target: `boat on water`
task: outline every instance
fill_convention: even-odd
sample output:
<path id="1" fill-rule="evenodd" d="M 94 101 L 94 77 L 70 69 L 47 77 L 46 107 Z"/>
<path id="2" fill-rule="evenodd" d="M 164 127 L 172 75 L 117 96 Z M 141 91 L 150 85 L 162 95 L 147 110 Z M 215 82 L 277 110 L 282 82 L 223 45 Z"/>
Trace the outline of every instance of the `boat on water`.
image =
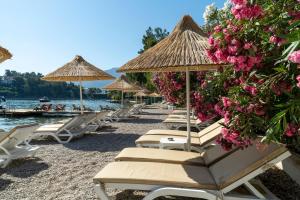
<path id="1" fill-rule="evenodd" d="M 39 100 L 41 103 L 50 102 L 50 99 L 47 97 L 45 96 L 39 99 Z"/>

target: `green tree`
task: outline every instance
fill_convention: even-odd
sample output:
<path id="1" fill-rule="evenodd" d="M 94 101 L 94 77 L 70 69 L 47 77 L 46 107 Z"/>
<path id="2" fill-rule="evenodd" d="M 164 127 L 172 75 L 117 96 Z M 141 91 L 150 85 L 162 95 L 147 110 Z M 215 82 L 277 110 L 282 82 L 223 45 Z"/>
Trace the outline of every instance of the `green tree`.
<path id="1" fill-rule="evenodd" d="M 147 32 L 143 35 L 142 44 L 143 44 L 143 48 L 138 51 L 139 54 L 141 54 L 158 43 L 158 42 L 162 40 L 169 35 L 169 32 L 165 29 L 163 29 L 158 27 L 154 29 L 153 30 L 150 26 L 146 31 Z M 141 86 L 146 87 L 148 90 L 153 91 L 154 91 L 156 87 L 154 85 L 152 81 L 152 73 L 148 72 L 146 73 L 142 72 L 144 73 L 126 73 L 127 78 L 131 81 L 134 82 L 135 82 Z"/>

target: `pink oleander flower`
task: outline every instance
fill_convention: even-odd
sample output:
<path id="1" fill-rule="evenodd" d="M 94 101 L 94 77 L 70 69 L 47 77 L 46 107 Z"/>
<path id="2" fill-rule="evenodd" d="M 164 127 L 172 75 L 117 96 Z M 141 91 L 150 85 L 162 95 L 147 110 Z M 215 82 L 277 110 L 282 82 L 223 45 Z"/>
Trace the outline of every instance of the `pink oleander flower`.
<path id="1" fill-rule="evenodd" d="M 229 63 L 233 64 L 237 63 L 237 60 L 235 56 L 229 56 L 228 55 L 227 60 Z"/>
<path id="2" fill-rule="evenodd" d="M 214 44 L 214 39 L 211 35 L 208 40 L 209 44 L 212 45 Z"/>
<path id="3" fill-rule="evenodd" d="M 228 48 L 228 52 L 231 54 L 236 54 L 238 50 L 238 47 L 236 46 L 230 45 Z"/>
<path id="4" fill-rule="evenodd" d="M 231 107 L 233 103 L 232 102 L 228 97 L 222 97 L 222 100 L 224 107 Z"/>
<path id="5" fill-rule="evenodd" d="M 230 113 L 227 111 L 226 111 L 224 115 L 224 122 L 225 124 L 229 124 L 231 117 Z"/>
<path id="6" fill-rule="evenodd" d="M 278 37 L 274 36 L 272 36 L 269 38 L 269 42 L 272 43 L 277 44 L 278 42 Z"/>
<path id="7" fill-rule="evenodd" d="M 289 60 L 294 63 L 300 63 L 300 50 L 294 52 L 289 56 Z"/>
<path id="8" fill-rule="evenodd" d="M 247 85 L 243 87 L 243 89 L 251 94 L 251 95 L 256 96 L 258 92 L 257 88 L 255 86 L 251 86 Z"/>
<path id="9" fill-rule="evenodd" d="M 293 124 L 292 123 L 288 124 L 288 125 L 285 131 L 285 135 L 289 137 L 291 137 L 295 135 L 297 131 L 297 127 Z"/>
<path id="10" fill-rule="evenodd" d="M 222 116 L 224 115 L 224 111 L 222 109 L 219 104 L 215 104 L 214 107 L 215 112 Z"/>
<path id="11" fill-rule="evenodd" d="M 231 0 L 232 3 L 238 5 L 246 5 L 247 4 L 247 0 Z"/>
<path id="12" fill-rule="evenodd" d="M 299 74 L 296 78 L 297 82 L 298 80 L 297 87 L 299 87 L 300 89 L 300 76 Z"/>
<path id="13" fill-rule="evenodd" d="M 220 25 L 216 25 L 218 26 L 214 27 L 214 31 L 217 33 L 221 32 L 222 28 Z"/>
<path id="14" fill-rule="evenodd" d="M 252 43 L 245 43 L 244 45 L 244 49 L 248 50 L 249 49 L 252 47 Z"/>

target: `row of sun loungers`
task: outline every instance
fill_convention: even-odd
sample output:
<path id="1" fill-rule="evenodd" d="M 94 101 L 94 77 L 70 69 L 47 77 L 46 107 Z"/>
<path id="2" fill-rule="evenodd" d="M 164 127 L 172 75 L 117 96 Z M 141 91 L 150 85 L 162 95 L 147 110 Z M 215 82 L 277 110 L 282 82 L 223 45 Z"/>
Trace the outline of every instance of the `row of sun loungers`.
<path id="1" fill-rule="evenodd" d="M 189 152 L 166 149 L 159 149 L 162 137 L 186 139 L 186 131 L 172 130 L 151 130 L 136 140 L 137 147 L 125 148 L 115 157 L 115 161 L 109 164 L 100 171 L 93 179 L 97 196 L 102 200 L 110 200 L 106 192 L 106 188 L 117 189 L 144 190 L 149 192 L 143 200 L 151 200 L 163 196 L 177 196 L 197 198 L 212 200 L 234 200 L 277 199 L 274 195 L 263 186 L 255 177 L 274 165 L 279 162 L 290 156 L 290 152 L 282 145 L 272 143 L 263 149 L 258 149 L 255 144 L 245 149 L 235 148 L 230 151 L 223 151 L 221 147 L 214 142 L 220 133 L 221 129 L 221 124 L 224 119 L 222 119 L 204 127 L 200 132 L 191 132 L 192 144 L 194 152 Z M 33 146 L 29 144 L 30 140 L 39 137 L 51 136 L 61 143 L 66 143 L 72 140 L 72 139 L 92 130 L 96 127 L 102 126 L 110 118 L 114 115 L 118 116 L 111 121 L 113 121 L 121 117 L 120 110 L 124 111 L 123 115 L 129 116 L 135 113 L 141 112 L 142 105 L 118 110 L 114 113 L 108 112 L 84 114 L 58 124 L 46 125 L 40 127 L 36 124 L 16 127 L 9 132 L 1 135 L 0 140 L 0 147 L 4 154 L 0 156 L 0 166 L 5 167 L 12 160 L 34 154 L 39 148 L 38 146 Z M 253 141 L 254 144 L 258 141 Z"/>
<path id="2" fill-rule="evenodd" d="M 284 146 L 273 143 L 261 151 L 254 145 L 244 150 L 237 148 L 226 152 L 218 145 L 214 143 L 216 137 L 220 134 L 222 119 L 197 132 L 192 132 L 192 144 L 198 152 L 188 152 L 162 149 L 158 149 L 160 141 L 163 137 L 180 138 L 186 138 L 186 131 L 170 130 L 151 130 L 136 140 L 137 148 L 124 148 L 115 158 L 115 162 L 110 163 L 99 172 L 93 179 L 97 196 L 102 200 L 110 199 L 105 190 L 107 188 L 116 189 L 145 190 L 150 192 L 143 200 L 151 200 L 163 196 L 176 196 L 189 197 L 213 200 L 234 200 L 277 199 L 274 195 L 263 186 L 255 177 L 277 163 L 290 156 L 289 152 Z M 139 148 L 141 147 L 153 147 L 151 148 Z"/>
<path id="3" fill-rule="evenodd" d="M 37 146 L 30 145 L 31 140 L 35 139 L 51 137 L 61 144 L 69 143 L 72 139 L 80 137 L 87 133 L 93 132 L 106 124 L 109 115 L 109 111 L 102 111 L 104 112 L 92 113 L 88 113 L 81 115 L 76 116 L 71 119 L 60 121 L 56 124 L 52 124 L 39 126 L 38 124 L 34 124 L 19 126 L 17 126 L 8 132 L 0 132 L 0 167 L 5 167 L 13 160 L 30 156 L 34 156 L 35 152 L 40 148 Z M 123 117 L 132 114 L 137 109 L 135 108 L 141 109 L 142 105 L 138 105 L 128 109 L 120 109 L 119 113 L 114 115 L 119 120 Z"/>
<path id="4" fill-rule="evenodd" d="M 109 198 L 105 191 L 105 188 L 121 189 L 142 190 L 152 191 L 143 199 L 149 200 L 162 196 L 171 196 L 169 195 L 208 199 L 210 200 L 223 199 L 233 200 L 268 199 L 277 199 L 259 183 L 259 189 L 253 183 L 255 177 L 277 163 L 290 156 L 290 154 L 286 148 L 280 145 L 275 144 L 271 144 L 263 151 L 259 151 L 255 145 L 243 150 L 238 149 L 220 157 L 220 158 L 211 162 L 209 156 L 205 157 L 204 155 L 196 156 L 195 153 L 156 149 L 158 155 L 164 154 L 168 156 L 157 160 L 157 158 L 151 159 L 152 154 L 147 154 L 147 160 L 133 159 L 134 158 L 127 159 L 120 153 L 115 162 L 109 164 L 96 175 L 93 180 L 95 185 L 95 189 L 98 196 L 101 200 L 108 200 Z M 242 191 L 241 185 L 245 187 L 247 191 Z M 236 159 L 240 159 L 237 165 Z M 154 153 L 152 151 L 147 153 Z"/>

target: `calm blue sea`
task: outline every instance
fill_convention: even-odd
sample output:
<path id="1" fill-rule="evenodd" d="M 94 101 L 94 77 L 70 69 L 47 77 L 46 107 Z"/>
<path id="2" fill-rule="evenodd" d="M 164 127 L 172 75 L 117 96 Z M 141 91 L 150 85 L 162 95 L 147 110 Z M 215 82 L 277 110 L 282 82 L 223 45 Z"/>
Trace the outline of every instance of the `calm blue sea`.
<path id="1" fill-rule="evenodd" d="M 16 126 L 17 125 L 19 125 L 31 123 L 38 123 L 43 124 L 54 123 L 57 121 L 64 119 L 65 118 L 59 117 L 22 117 L 17 118 L 5 117 L 0 116 L 0 129 L 3 129 L 7 131 Z M 37 100 L 7 100 L 6 102 L 2 102 L 1 105 L 12 108 L 19 109 L 32 109 L 35 107 L 40 105 L 40 102 Z M 105 100 L 84 100 L 84 105 L 95 110 L 100 110 L 100 105 L 103 106 L 109 105 L 108 106 L 116 108 L 120 106 L 117 104 L 111 103 Z M 72 108 L 72 104 L 79 106 L 81 101 L 77 100 L 53 100 L 49 103 L 54 104 L 65 104 L 66 106 L 66 110 L 71 110 Z"/>

